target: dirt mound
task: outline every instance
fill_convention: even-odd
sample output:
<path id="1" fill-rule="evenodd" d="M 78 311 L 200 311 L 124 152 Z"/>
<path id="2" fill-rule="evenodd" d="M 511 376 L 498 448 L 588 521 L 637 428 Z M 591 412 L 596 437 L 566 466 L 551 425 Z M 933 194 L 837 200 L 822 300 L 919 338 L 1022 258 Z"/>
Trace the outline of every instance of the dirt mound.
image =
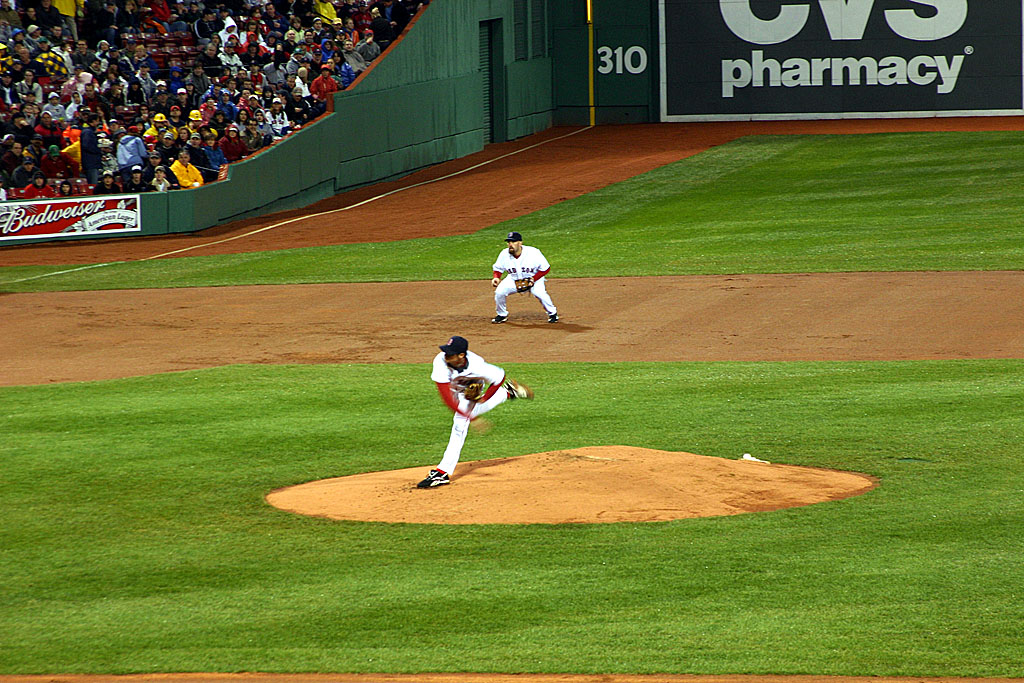
<path id="1" fill-rule="evenodd" d="M 863 474 L 741 460 L 735 460 L 625 446 L 596 446 L 460 464 L 450 485 L 429 490 L 417 490 L 414 485 L 428 472 L 428 467 L 366 473 L 311 482 L 274 491 L 266 497 L 270 504 L 286 511 L 341 520 L 450 524 L 592 523 L 662 521 L 685 518 L 730 515 L 800 506 L 850 497 L 873 489 L 877 482 Z"/>

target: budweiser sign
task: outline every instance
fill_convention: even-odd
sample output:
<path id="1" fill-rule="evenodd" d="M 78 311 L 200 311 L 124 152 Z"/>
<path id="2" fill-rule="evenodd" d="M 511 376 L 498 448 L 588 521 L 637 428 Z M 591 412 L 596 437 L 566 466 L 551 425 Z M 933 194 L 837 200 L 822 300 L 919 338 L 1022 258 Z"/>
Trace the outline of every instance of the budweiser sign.
<path id="1" fill-rule="evenodd" d="M 7 203 L 0 205 L 0 241 L 61 237 L 86 236 L 106 236 L 119 233 L 141 232 L 139 195 L 111 195 L 69 199 L 41 199 L 29 202 Z"/>

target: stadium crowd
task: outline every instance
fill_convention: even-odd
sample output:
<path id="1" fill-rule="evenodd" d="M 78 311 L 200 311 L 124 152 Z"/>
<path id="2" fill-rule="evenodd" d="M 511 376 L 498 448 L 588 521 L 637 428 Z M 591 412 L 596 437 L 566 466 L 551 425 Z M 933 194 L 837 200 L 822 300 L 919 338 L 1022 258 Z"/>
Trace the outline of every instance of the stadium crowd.
<path id="1" fill-rule="evenodd" d="M 147 192 L 197 187 L 223 177 L 225 166 L 278 141 L 324 113 L 332 93 L 347 88 L 402 31 L 427 0 L 0 0 L 0 199 Z"/>

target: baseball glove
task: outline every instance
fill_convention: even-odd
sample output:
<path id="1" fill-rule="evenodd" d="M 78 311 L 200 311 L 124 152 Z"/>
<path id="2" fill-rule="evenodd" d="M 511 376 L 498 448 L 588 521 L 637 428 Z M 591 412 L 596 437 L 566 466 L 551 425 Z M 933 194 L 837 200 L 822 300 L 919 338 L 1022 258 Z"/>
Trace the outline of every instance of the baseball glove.
<path id="1" fill-rule="evenodd" d="M 468 401 L 478 401 L 485 393 L 487 385 L 485 381 L 480 377 L 466 376 L 453 379 L 452 386 L 456 392 L 461 392 Z"/>
<path id="2" fill-rule="evenodd" d="M 515 280 L 516 290 L 518 293 L 529 292 L 534 284 L 534 281 L 532 277 L 527 277 L 525 278 Z"/>
<path id="3" fill-rule="evenodd" d="M 477 401 L 482 398 L 485 392 L 485 383 L 481 380 L 474 380 L 465 385 L 463 393 L 466 399 L 470 401 Z"/>

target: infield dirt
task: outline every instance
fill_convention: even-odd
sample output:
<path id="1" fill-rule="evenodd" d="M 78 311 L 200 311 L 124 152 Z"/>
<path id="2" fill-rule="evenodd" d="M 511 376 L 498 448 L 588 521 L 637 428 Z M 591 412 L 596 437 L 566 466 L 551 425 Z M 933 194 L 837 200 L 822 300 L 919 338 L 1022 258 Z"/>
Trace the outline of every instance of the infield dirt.
<path id="1" fill-rule="evenodd" d="M 498 362 L 892 360 L 996 358 L 1024 358 L 1024 271 L 1003 272 L 943 272 L 704 276 L 554 280 L 548 286 L 559 306 L 562 322 L 551 326 L 536 300 L 524 294 L 510 298 L 510 322 L 492 326 L 493 298 L 489 282 L 327 284 L 15 294 L 3 297 L 7 338 L 33 340 L 13 353 L 0 354 L 0 384 L 30 384 L 107 379 L 241 363 L 429 363 L 439 343 L 456 333 L 471 340 L 471 348 Z"/>

